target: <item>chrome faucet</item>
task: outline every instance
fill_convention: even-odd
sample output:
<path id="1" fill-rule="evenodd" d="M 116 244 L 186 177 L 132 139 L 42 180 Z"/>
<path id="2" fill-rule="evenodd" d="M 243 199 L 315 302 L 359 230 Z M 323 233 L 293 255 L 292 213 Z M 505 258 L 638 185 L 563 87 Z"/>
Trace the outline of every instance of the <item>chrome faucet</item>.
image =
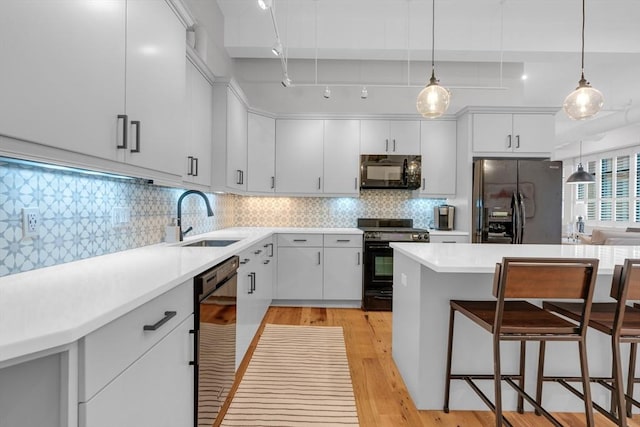
<path id="1" fill-rule="evenodd" d="M 196 194 L 201 196 L 204 200 L 206 205 L 207 211 L 207 216 L 212 217 L 214 214 L 212 208 L 211 208 L 209 200 L 203 192 L 196 190 L 188 190 L 183 193 L 179 198 L 177 204 L 177 224 L 180 230 L 179 237 L 181 242 L 184 236 L 194 228 L 190 227 L 183 232 L 182 229 L 182 221 L 181 219 L 182 211 L 181 207 L 183 199 L 190 194 Z"/>

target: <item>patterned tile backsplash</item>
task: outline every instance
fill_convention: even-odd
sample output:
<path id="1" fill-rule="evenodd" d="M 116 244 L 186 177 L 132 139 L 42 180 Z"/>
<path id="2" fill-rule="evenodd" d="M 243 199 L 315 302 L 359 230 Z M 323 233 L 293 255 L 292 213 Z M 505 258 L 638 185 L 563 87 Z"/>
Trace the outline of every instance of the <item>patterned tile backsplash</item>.
<path id="1" fill-rule="evenodd" d="M 163 242 L 165 227 L 176 214 L 177 200 L 184 190 L 150 185 L 139 181 L 89 175 L 34 166 L 0 161 L 0 276 Z M 204 202 L 199 196 L 188 196 L 183 203 L 183 227 L 193 226 L 193 235 L 233 226 L 348 227 L 355 227 L 357 217 L 400 217 L 413 218 L 415 227 L 426 227 L 432 224 L 432 208 L 444 201 L 439 199 L 412 199 L 407 191 L 369 191 L 361 192 L 361 198 L 317 198 L 253 197 L 207 194 L 215 214 L 212 218 L 206 216 Z M 22 222 L 22 208 L 36 207 L 40 214 L 40 227 L 38 237 L 23 239 Z M 116 216 L 128 218 L 126 224 L 118 223 Z"/>

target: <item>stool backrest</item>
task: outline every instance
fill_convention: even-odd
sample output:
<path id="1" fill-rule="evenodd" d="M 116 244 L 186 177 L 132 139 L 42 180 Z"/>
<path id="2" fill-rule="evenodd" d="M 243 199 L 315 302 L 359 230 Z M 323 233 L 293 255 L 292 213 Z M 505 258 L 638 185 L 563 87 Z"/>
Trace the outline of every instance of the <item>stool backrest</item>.
<path id="1" fill-rule="evenodd" d="M 625 259 L 624 266 L 618 265 L 615 266 L 612 282 L 610 296 L 625 305 L 627 301 L 640 300 L 640 259 Z"/>
<path id="2" fill-rule="evenodd" d="M 512 298 L 517 299 L 581 299 L 590 302 L 592 298 L 598 266 L 598 259 L 582 258 L 514 258 L 504 257 L 502 263 L 496 266 L 496 273 L 494 277 L 494 296 L 501 300 Z"/>

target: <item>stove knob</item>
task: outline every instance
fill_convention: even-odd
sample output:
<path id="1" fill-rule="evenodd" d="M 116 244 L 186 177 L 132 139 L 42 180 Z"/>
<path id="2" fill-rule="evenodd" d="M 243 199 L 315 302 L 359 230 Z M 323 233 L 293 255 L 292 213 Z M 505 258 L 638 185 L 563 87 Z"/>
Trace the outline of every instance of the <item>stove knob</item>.
<path id="1" fill-rule="evenodd" d="M 421 234 L 417 234 L 417 236 L 416 234 L 417 240 L 421 240 L 422 239 L 422 235 Z"/>

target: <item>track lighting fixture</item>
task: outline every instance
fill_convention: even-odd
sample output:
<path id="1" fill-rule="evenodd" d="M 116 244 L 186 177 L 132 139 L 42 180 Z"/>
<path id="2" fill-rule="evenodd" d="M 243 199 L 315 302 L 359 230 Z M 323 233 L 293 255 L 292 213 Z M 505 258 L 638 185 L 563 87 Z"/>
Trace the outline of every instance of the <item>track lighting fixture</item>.
<path id="1" fill-rule="evenodd" d="M 274 44 L 272 48 L 272 53 L 276 56 L 280 56 L 282 53 L 283 48 L 282 44 L 278 39 Z"/>
<path id="2" fill-rule="evenodd" d="M 329 99 L 331 95 L 331 91 L 328 86 L 326 86 L 324 91 L 323 96 L 325 99 Z"/>
<path id="3" fill-rule="evenodd" d="M 364 86 L 363 85 L 361 92 L 361 99 L 367 99 L 368 97 L 368 91 L 366 87 Z"/>
<path id="4" fill-rule="evenodd" d="M 266 10 L 272 7 L 272 0 L 258 0 L 258 5 L 262 10 Z"/>
<path id="5" fill-rule="evenodd" d="M 585 0 L 582 0 L 582 36 L 581 59 L 581 77 L 578 83 L 578 87 L 564 99 L 563 107 L 567 115 L 574 120 L 580 120 L 588 118 L 598 113 L 604 104 L 604 99 L 602 93 L 591 86 L 584 76 L 584 40 L 585 18 Z"/>
<path id="6" fill-rule="evenodd" d="M 291 87 L 292 83 L 292 81 L 286 72 L 283 79 L 281 82 L 282 86 L 285 87 Z"/>

